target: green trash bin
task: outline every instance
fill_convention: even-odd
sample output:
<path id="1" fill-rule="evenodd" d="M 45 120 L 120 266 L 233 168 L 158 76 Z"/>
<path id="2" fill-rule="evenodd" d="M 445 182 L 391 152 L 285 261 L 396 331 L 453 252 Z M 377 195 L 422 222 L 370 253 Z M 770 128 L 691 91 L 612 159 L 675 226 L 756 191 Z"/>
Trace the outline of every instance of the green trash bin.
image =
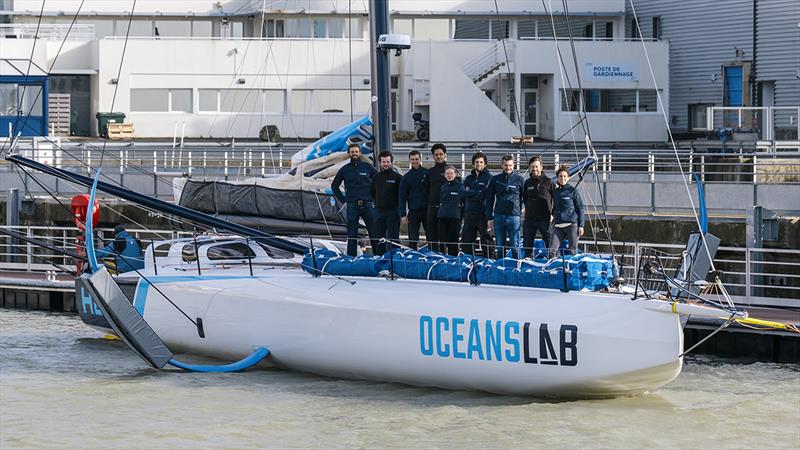
<path id="1" fill-rule="evenodd" d="M 124 113 L 111 113 L 99 112 L 95 115 L 98 121 L 98 131 L 99 135 L 103 137 L 107 137 L 108 123 L 124 123 L 125 117 L 126 117 Z"/>

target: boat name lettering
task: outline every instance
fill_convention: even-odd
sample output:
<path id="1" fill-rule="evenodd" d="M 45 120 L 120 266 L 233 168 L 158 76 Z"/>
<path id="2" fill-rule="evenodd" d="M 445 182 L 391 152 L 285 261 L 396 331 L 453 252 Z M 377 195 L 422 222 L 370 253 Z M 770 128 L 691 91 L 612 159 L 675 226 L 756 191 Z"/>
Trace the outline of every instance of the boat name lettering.
<path id="1" fill-rule="evenodd" d="M 550 332 L 550 326 L 546 323 L 533 324 L 528 322 L 481 320 L 452 317 L 443 317 L 419 316 L 419 338 L 420 352 L 426 356 L 448 358 L 549 365 L 576 366 L 578 362 L 577 354 L 578 326 L 569 324 L 563 324 L 551 327 L 559 330 L 557 336 Z"/>

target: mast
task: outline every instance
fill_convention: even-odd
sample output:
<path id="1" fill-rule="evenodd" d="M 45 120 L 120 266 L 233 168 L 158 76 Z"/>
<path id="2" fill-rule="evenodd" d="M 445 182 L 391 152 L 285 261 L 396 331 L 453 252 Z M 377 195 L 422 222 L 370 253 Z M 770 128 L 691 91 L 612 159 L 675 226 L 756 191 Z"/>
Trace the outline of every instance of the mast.
<path id="1" fill-rule="evenodd" d="M 379 164 L 378 154 L 382 151 L 392 151 L 390 85 L 391 79 L 389 61 L 389 53 L 377 47 L 379 35 L 389 33 L 389 23 L 388 0 L 370 0 L 369 6 L 370 38 L 371 54 L 371 85 L 372 97 L 378 99 L 372 102 L 371 117 L 372 115 L 374 140 L 373 149 L 373 159 L 375 166 Z"/>

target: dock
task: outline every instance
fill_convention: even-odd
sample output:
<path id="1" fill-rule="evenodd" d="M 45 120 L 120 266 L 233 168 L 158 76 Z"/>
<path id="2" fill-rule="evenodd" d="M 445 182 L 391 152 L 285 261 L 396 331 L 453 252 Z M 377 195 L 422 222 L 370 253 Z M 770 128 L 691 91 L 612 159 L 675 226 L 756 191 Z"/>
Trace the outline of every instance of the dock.
<path id="1" fill-rule="evenodd" d="M 684 328 L 684 348 L 689 349 L 703 339 L 707 339 L 691 353 L 712 355 L 742 362 L 751 362 L 800 363 L 800 334 L 781 330 L 754 328 L 733 323 L 715 333 L 724 320 L 690 318 Z M 0 307 L 4 308 L 66 313 L 76 313 L 79 306 L 76 302 L 73 276 L 63 274 L 4 270 L 0 272 Z M 782 308 L 745 307 L 750 316 L 772 321 L 793 323 L 800 327 L 800 309 Z"/>

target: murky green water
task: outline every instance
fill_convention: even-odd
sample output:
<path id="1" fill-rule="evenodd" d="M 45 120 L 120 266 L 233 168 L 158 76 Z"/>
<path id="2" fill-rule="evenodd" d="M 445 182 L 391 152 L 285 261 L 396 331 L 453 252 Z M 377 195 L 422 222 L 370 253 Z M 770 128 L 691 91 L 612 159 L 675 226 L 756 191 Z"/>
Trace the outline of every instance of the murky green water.
<path id="1" fill-rule="evenodd" d="M 99 333 L 83 325 L 77 316 L 0 310 L 0 448 L 205 448 L 209 447 L 330 448 L 462 448 L 466 447 L 519 448 L 679 448 L 800 448 L 800 365 L 734 364 L 710 358 L 689 358 L 678 380 L 648 395 L 599 401 L 548 402 L 533 399 L 409 387 L 401 385 L 338 380 L 276 370 L 256 370 L 235 374 L 190 374 L 171 370 L 153 371 L 119 341 L 104 340 Z"/>

